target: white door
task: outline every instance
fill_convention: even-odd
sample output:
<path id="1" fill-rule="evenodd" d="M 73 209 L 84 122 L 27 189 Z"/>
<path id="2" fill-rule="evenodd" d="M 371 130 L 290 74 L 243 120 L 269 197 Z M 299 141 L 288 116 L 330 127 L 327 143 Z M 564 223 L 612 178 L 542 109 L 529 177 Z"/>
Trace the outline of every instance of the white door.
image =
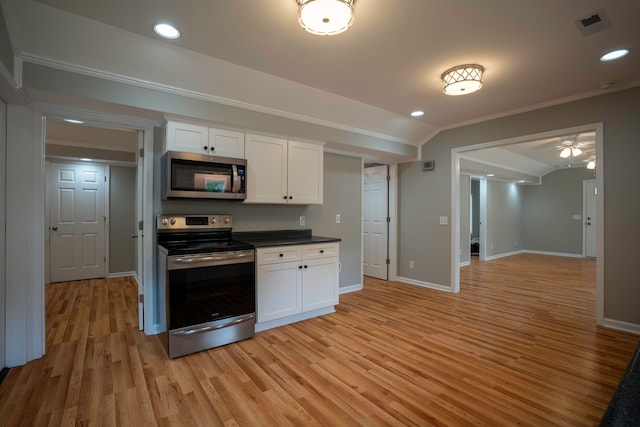
<path id="1" fill-rule="evenodd" d="M 596 205 L 597 193 L 596 180 L 585 180 L 583 189 L 584 205 L 583 219 L 584 221 L 584 240 L 585 256 L 595 258 L 597 255 L 596 244 L 597 228 Z"/>
<path id="2" fill-rule="evenodd" d="M 58 164 L 53 163 L 51 167 L 50 186 L 51 190 L 50 201 L 50 231 L 51 281 L 56 282 L 105 277 L 105 204 L 104 200 L 105 176 L 104 166 L 85 164 Z"/>
<path id="3" fill-rule="evenodd" d="M 386 165 L 364 168 L 363 180 L 364 184 L 363 201 L 364 205 L 363 218 L 363 251 L 364 275 L 386 280 L 388 276 L 387 264 L 388 234 L 388 224 L 387 220 L 388 214 L 388 169 Z"/>

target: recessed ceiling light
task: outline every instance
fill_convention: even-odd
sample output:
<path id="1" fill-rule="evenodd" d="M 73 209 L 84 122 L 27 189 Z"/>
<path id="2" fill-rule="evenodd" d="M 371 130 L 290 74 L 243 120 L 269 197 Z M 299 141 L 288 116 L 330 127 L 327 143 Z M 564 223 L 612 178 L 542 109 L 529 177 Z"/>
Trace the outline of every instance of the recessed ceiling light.
<path id="1" fill-rule="evenodd" d="M 601 55 L 600 61 L 605 62 L 614 60 L 625 56 L 629 54 L 629 50 L 625 49 L 617 49 L 619 50 L 615 50 L 608 52 L 602 56 Z"/>
<path id="2" fill-rule="evenodd" d="M 518 183 L 524 183 L 527 181 L 523 180 L 518 180 Z"/>
<path id="3" fill-rule="evenodd" d="M 493 177 L 496 175 L 492 173 L 489 173 L 485 175 L 488 177 Z"/>
<path id="4" fill-rule="evenodd" d="M 424 111 L 420 110 L 416 110 L 416 111 L 411 112 L 411 116 L 414 117 L 419 117 L 424 115 L 425 114 Z"/>
<path id="5" fill-rule="evenodd" d="M 65 122 L 75 124 L 84 124 L 85 122 L 81 120 L 65 118 L 66 119 L 63 119 Z"/>
<path id="6" fill-rule="evenodd" d="M 173 40 L 179 38 L 181 34 L 179 30 L 173 26 L 169 24 L 165 23 L 159 23 L 154 26 L 155 33 L 164 38 Z"/>
<path id="7" fill-rule="evenodd" d="M 82 158 L 79 160 L 84 161 L 89 161 L 89 162 L 93 160 L 90 158 Z"/>

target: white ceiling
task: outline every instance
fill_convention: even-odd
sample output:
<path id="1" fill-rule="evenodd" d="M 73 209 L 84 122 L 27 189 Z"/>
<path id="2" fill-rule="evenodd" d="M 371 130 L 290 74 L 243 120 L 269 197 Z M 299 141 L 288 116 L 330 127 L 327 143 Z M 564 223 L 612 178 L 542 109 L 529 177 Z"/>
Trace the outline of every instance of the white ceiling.
<path id="1" fill-rule="evenodd" d="M 540 0 L 527 2 L 508 0 L 359 0 L 355 2 L 356 19 L 352 28 L 339 36 L 321 37 L 306 33 L 298 26 L 296 0 L 182 0 L 112 0 L 100 2 L 72 0 L 1 0 L 10 28 L 14 28 L 24 60 L 86 70 L 103 70 L 111 76 L 129 76 L 132 80 L 182 89 L 285 115 L 292 115 L 413 145 L 421 145 L 440 130 L 466 123 L 605 92 L 598 86 L 604 82 L 614 82 L 609 91 L 640 84 L 640 0 Z M 451 66 L 475 62 L 486 67 L 483 90 L 460 98 L 443 95 L 440 74 Z M 560 141 L 536 141 L 521 146 L 495 150 L 514 167 L 525 162 L 516 155 L 534 159 L 529 166 L 540 169 L 559 167 L 550 162 L 558 157 L 553 147 Z M 610 21 L 611 27 L 585 37 L 575 22 L 597 12 Z M 157 21 L 170 21 L 182 31 L 182 37 L 175 41 L 160 40 L 151 29 Z M 615 62 L 603 63 L 597 59 L 608 50 L 624 47 L 632 54 Z M 426 114 L 420 118 L 410 118 L 410 111 L 421 108 Z M 203 78 L 198 68 L 218 67 Z M 531 150 L 532 146 L 543 144 L 551 150 Z"/>

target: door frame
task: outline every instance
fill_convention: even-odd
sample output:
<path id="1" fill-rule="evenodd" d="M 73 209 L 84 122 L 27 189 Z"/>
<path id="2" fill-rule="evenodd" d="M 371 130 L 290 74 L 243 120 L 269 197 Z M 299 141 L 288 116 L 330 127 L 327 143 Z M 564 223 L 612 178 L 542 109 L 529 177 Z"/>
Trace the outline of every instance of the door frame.
<path id="1" fill-rule="evenodd" d="M 138 163 L 137 167 L 143 167 L 143 186 L 136 191 L 136 200 L 142 199 L 142 206 L 148 207 L 143 214 L 143 223 L 142 238 L 138 238 L 138 249 L 144 262 L 137 267 L 138 280 L 144 291 L 144 332 L 148 335 L 157 334 L 160 330 L 159 325 L 154 323 L 155 308 L 153 304 L 155 294 L 153 285 L 154 251 L 153 173 L 154 127 L 159 126 L 161 122 L 140 118 L 120 115 L 87 109 L 50 104 L 36 104 L 33 110 L 37 118 L 41 118 L 41 125 L 36 131 L 36 139 L 39 143 L 41 152 L 45 153 L 46 131 L 46 117 L 61 119 L 71 117 L 85 121 L 86 124 L 98 127 L 121 129 L 143 132 L 143 144 L 145 156 Z M 44 325 L 35 325 L 33 333 L 44 341 Z M 45 180 L 36 182 L 41 194 L 45 193 Z M 44 283 L 40 283 L 37 292 L 44 294 Z M 44 258 L 33 262 L 40 262 L 44 265 Z M 45 238 L 49 228 L 44 228 Z M 42 314 L 44 318 L 44 304 L 42 304 Z M 42 216 L 46 215 L 43 208 Z M 41 251 L 44 255 L 44 246 Z"/>
<path id="2" fill-rule="evenodd" d="M 382 166 L 386 167 L 386 174 L 389 178 L 386 183 L 387 184 L 386 199 L 386 207 L 385 205 L 386 217 L 390 217 L 390 198 L 389 196 L 391 183 L 390 182 L 390 165 L 382 163 L 378 163 L 371 167 L 378 167 Z M 390 229 L 390 222 L 386 222 L 386 238 L 385 259 L 391 259 L 390 254 L 390 243 L 389 239 Z M 389 280 L 390 276 L 389 269 L 390 271 L 391 263 L 390 261 L 387 265 L 385 262 L 385 273 L 386 279 L 383 280 Z M 362 195 L 363 201 L 363 215 L 364 213 L 364 195 L 365 197 L 364 188 L 364 179 L 363 180 L 363 191 Z M 365 171 L 370 168 L 363 167 L 362 176 L 364 177 Z M 365 249 L 363 240 L 363 259 Z M 362 225 L 363 229 L 363 237 L 364 235 L 364 224 Z M 363 266 L 363 273 L 364 271 L 364 264 Z"/>
<path id="3" fill-rule="evenodd" d="M 533 134 L 453 148 L 451 150 L 451 214 L 453 226 L 451 230 L 451 269 L 450 274 L 451 280 L 450 291 L 456 293 L 460 291 L 460 262 L 459 258 L 460 244 L 460 154 L 479 149 L 503 146 L 526 142 L 537 139 L 543 139 L 563 136 L 568 134 L 591 131 L 595 131 L 596 147 L 596 155 L 598 166 L 598 172 L 596 176 L 596 183 L 599 193 L 596 203 L 597 226 L 596 235 L 596 321 L 597 325 L 604 325 L 604 196 L 604 169 L 603 122 L 598 122 L 574 127 Z"/>

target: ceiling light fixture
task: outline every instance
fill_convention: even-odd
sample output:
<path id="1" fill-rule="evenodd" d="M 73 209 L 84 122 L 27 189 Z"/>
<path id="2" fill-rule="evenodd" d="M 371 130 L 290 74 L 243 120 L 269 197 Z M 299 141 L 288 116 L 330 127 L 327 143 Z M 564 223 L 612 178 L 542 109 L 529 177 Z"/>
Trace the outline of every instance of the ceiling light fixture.
<path id="1" fill-rule="evenodd" d="M 419 117 L 424 115 L 424 111 L 420 110 L 416 110 L 416 111 L 411 112 L 411 116 L 414 117 Z"/>
<path id="2" fill-rule="evenodd" d="M 84 124 L 85 122 L 81 120 L 65 118 L 65 119 L 62 120 L 68 123 L 75 124 Z"/>
<path id="3" fill-rule="evenodd" d="M 625 49 L 619 49 L 608 52 L 600 57 L 600 61 L 605 62 L 614 60 L 625 56 L 629 54 L 629 50 Z"/>
<path id="4" fill-rule="evenodd" d="M 579 148 L 572 145 L 572 146 L 565 147 L 561 152 L 560 155 L 561 158 L 567 158 L 571 156 L 575 157 L 578 156 L 582 154 L 582 150 Z"/>
<path id="5" fill-rule="evenodd" d="M 350 28 L 354 21 L 355 13 L 353 6 L 356 0 L 296 0 L 299 6 L 298 15 L 298 21 L 301 27 L 308 32 L 317 35 L 335 35 L 343 32 Z"/>
<path id="6" fill-rule="evenodd" d="M 482 79 L 484 71 L 484 67 L 474 64 L 467 64 L 454 67 L 449 69 L 440 76 L 445 84 L 443 90 L 445 94 L 454 96 L 470 94 L 479 90 L 483 86 Z"/>
<path id="7" fill-rule="evenodd" d="M 596 165 L 595 160 L 590 160 L 592 161 L 589 161 L 586 167 L 588 168 L 586 169 L 591 169 L 591 170 L 595 169 Z"/>
<path id="8" fill-rule="evenodd" d="M 163 38 L 173 40 L 178 39 L 181 35 L 180 31 L 172 25 L 165 23 L 159 23 L 154 26 L 154 32 Z"/>

